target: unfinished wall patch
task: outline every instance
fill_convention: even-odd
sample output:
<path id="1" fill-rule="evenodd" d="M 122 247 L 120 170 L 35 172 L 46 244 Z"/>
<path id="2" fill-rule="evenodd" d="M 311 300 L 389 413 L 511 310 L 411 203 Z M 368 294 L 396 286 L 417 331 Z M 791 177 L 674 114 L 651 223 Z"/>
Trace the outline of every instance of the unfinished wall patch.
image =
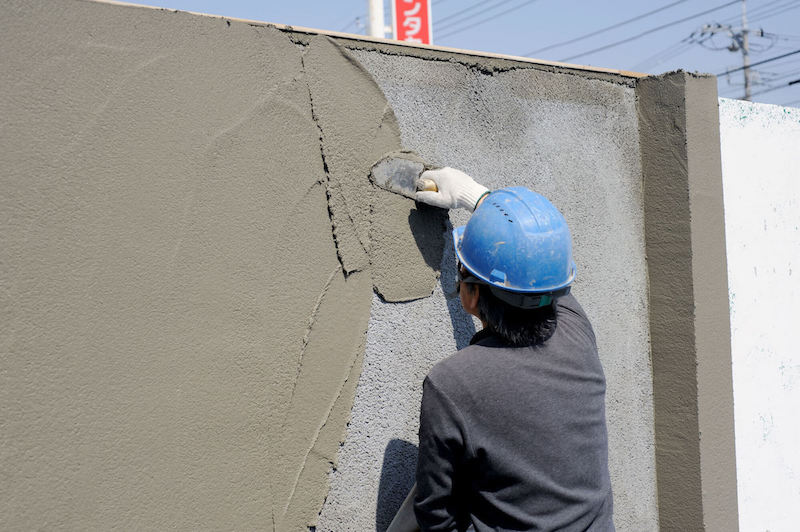
<path id="1" fill-rule="evenodd" d="M 311 39 L 303 60 L 307 74 L 314 115 L 321 132 L 322 150 L 326 166 L 329 207 L 338 254 L 345 273 L 368 270 L 372 278 L 375 290 L 387 301 L 407 301 L 431 295 L 438 276 L 437 270 L 444 243 L 442 235 L 447 214 L 444 210 L 415 205 L 415 201 L 376 188 L 368 178 L 372 166 L 387 154 L 402 149 L 398 125 L 395 116 L 384 95 L 371 76 L 353 56 L 329 37 L 318 36 Z"/>

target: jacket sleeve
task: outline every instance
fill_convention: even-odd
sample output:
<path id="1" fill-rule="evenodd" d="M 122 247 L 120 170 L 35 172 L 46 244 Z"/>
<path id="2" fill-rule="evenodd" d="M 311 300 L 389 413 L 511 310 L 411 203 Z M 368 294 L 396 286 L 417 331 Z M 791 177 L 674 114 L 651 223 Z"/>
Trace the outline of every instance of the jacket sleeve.
<path id="1" fill-rule="evenodd" d="M 455 480 L 460 472 L 459 468 L 463 466 L 466 449 L 465 426 L 462 418 L 455 404 L 427 377 L 423 384 L 423 395 L 420 416 L 419 443 L 419 453 L 416 476 L 418 491 L 415 501 L 415 515 L 422 531 L 443 531 L 456 530 L 459 506 L 463 508 L 463 501 L 458 501 L 454 494 Z"/>

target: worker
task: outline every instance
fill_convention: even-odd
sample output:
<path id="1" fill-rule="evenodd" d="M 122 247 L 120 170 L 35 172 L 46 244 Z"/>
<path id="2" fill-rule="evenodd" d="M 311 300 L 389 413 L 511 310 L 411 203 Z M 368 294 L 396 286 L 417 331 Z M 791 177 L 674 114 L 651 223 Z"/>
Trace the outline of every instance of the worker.
<path id="1" fill-rule="evenodd" d="M 569 230 L 562 214 L 544 197 L 520 186 L 490 192 L 463 172 L 450 168 L 427 171 L 421 177 L 435 181 L 439 191 L 418 192 L 416 200 L 443 208 L 475 210 L 467 225 L 453 230 L 460 300 L 465 311 L 479 319 L 484 328 L 472 337 L 471 344 L 436 364 L 424 380 L 419 432 L 419 452 L 415 487 L 388 530 L 459 531 L 535 530 L 584 531 L 613 531 L 612 494 L 608 470 L 605 407 L 605 381 L 590 321 L 569 290 L 576 277 Z"/>

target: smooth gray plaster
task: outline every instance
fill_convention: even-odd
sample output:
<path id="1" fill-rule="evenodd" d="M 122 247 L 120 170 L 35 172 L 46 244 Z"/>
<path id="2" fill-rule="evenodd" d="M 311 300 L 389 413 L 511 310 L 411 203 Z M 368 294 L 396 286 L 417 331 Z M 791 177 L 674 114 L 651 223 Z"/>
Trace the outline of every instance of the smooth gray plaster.
<path id="1" fill-rule="evenodd" d="M 491 189 L 523 184 L 547 196 L 562 210 L 572 230 L 579 277 L 573 290 L 593 322 L 608 383 L 607 402 L 611 473 L 615 499 L 615 524 L 620 531 L 657 530 L 651 368 L 649 359 L 648 286 L 644 247 L 642 185 L 634 89 L 618 83 L 520 68 L 491 74 L 454 63 L 355 50 L 353 54 L 375 78 L 398 118 L 404 148 L 415 151 L 431 163 L 461 168 Z M 330 474 L 331 486 L 317 530 L 384 530 L 413 479 L 422 380 L 431 366 L 465 344 L 475 326 L 461 311 L 457 298 L 445 297 L 452 289 L 455 266 L 450 246 L 445 247 L 440 283 L 430 298 L 395 305 L 373 298 L 364 363 L 357 389 L 347 436 L 338 456 L 338 468 Z M 452 225 L 462 225 L 469 217 L 465 211 L 450 212 Z"/>

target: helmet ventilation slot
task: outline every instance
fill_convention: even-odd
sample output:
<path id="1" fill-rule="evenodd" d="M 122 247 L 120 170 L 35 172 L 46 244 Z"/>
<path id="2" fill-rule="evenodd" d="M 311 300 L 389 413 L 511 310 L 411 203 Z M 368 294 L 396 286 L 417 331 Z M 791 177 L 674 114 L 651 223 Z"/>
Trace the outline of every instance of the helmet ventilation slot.
<path id="1" fill-rule="evenodd" d="M 509 216 L 507 212 L 496 202 L 492 202 L 492 206 L 493 204 L 506 218 L 509 223 L 513 223 L 513 219 L 509 218 Z"/>

